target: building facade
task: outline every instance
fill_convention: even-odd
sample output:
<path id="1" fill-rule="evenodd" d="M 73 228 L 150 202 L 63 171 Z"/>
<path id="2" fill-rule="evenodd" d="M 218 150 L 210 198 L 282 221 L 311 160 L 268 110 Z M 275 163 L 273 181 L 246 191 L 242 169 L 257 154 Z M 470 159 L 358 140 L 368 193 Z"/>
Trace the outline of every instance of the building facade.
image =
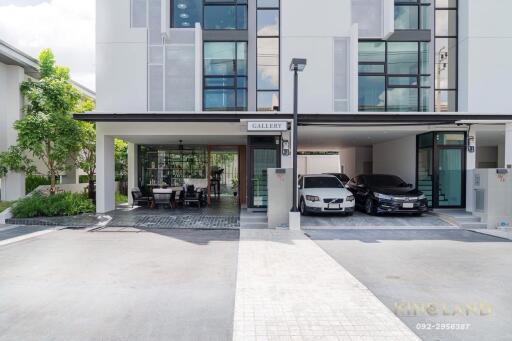
<path id="1" fill-rule="evenodd" d="M 507 21 L 508 10 L 512 10 L 512 2 L 504 0 L 326 0 L 319 2 L 300 0 L 113 0 L 97 2 L 97 112 L 76 115 L 77 119 L 97 121 L 97 210 L 102 213 L 114 209 L 114 137 L 129 141 L 129 187 L 181 186 L 189 182 L 206 181 L 211 191 L 211 152 L 228 149 L 237 154 L 240 205 L 254 209 L 264 209 L 266 205 L 266 169 L 279 167 L 292 168 L 290 125 L 294 100 L 293 74 L 289 62 L 296 57 L 308 59 L 306 69 L 299 75 L 299 174 L 338 170 L 352 177 L 365 173 L 392 173 L 419 187 L 427 195 L 431 208 L 475 208 L 471 174 L 475 168 L 512 168 L 512 112 L 507 102 L 507 92 L 512 66 L 507 60 L 512 51 L 512 28 Z"/>

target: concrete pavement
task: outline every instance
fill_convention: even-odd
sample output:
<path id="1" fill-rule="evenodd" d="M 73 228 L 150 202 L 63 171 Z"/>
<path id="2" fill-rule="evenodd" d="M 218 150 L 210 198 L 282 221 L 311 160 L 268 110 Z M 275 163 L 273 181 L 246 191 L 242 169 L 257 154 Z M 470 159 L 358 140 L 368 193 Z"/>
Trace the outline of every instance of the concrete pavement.
<path id="1" fill-rule="evenodd" d="M 512 340 L 512 295 L 511 291 L 512 273 L 512 241 L 463 230 L 346 230 L 344 231 L 307 231 L 311 238 L 340 264 L 373 292 L 388 308 L 396 312 L 402 321 L 423 339 L 436 341 L 471 340 Z"/>

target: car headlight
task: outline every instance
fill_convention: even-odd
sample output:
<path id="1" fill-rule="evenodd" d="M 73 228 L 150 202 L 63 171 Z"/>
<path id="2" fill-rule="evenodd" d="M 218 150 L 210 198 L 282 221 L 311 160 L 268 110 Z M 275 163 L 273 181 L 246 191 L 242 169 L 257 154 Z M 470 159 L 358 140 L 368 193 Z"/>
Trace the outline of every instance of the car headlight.
<path id="1" fill-rule="evenodd" d="M 306 195 L 306 200 L 309 201 L 313 202 L 320 201 L 320 198 L 318 196 Z"/>
<path id="2" fill-rule="evenodd" d="M 374 196 L 379 199 L 388 200 L 393 200 L 393 197 L 392 196 L 379 193 L 374 193 Z"/>
<path id="3" fill-rule="evenodd" d="M 418 199 L 418 200 L 422 200 L 426 199 L 426 196 L 423 194 L 419 196 Z"/>
<path id="4" fill-rule="evenodd" d="M 355 200 L 355 197 L 352 195 L 348 196 L 347 196 L 346 200 L 347 202 L 351 202 Z"/>

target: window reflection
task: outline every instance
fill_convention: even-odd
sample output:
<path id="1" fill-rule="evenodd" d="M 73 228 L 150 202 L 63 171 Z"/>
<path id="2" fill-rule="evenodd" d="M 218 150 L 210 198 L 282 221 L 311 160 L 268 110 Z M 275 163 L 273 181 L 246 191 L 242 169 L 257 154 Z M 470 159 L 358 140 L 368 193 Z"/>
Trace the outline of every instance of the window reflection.
<path id="1" fill-rule="evenodd" d="M 359 111 L 385 111 L 385 77 L 381 76 L 359 76 Z"/>
<path id="2" fill-rule="evenodd" d="M 204 49 L 204 110 L 209 111 L 231 111 L 235 110 L 242 111 L 247 110 L 247 42 L 204 42 Z"/>

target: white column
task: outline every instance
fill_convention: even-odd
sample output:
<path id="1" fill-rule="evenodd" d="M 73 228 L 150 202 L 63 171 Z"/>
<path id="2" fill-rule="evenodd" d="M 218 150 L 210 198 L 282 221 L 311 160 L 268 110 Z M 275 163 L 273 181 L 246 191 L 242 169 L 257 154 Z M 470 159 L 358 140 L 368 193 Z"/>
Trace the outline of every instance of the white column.
<path id="1" fill-rule="evenodd" d="M 466 150 L 466 212 L 473 212 L 475 204 L 475 198 L 473 186 L 473 180 L 474 174 L 476 167 L 476 147 L 477 143 L 476 136 L 476 130 L 474 127 L 468 134 L 468 140 L 469 144 Z M 470 147 L 474 148 L 473 152 L 470 152 Z"/>
<path id="2" fill-rule="evenodd" d="M 138 187 L 138 160 L 137 145 L 132 143 L 128 143 L 128 201 L 131 205 L 133 201 L 131 194 L 131 190 L 136 187 Z"/>
<path id="3" fill-rule="evenodd" d="M 506 124 L 505 143 L 505 168 L 512 168 L 512 123 L 508 123 Z"/>
<path id="4" fill-rule="evenodd" d="M 14 123 L 22 117 L 23 98 L 20 92 L 20 86 L 24 79 L 24 71 L 22 67 L 5 65 L 0 64 L 0 114 L 1 118 L 0 125 L 0 152 L 5 151 L 11 146 L 17 144 L 17 132 L 13 127 Z M 25 195 L 25 175 L 22 173 L 10 173 L 2 180 L 1 199 L 8 201 L 16 200 Z"/>
<path id="5" fill-rule="evenodd" d="M 98 126 L 97 130 L 96 151 L 97 164 L 96 175 L 97 180 L 96 183 L 96 209 L 97 213 L 105 213 L 115 209 L 115 171 L 114 136 L 104 136 Z"/>

